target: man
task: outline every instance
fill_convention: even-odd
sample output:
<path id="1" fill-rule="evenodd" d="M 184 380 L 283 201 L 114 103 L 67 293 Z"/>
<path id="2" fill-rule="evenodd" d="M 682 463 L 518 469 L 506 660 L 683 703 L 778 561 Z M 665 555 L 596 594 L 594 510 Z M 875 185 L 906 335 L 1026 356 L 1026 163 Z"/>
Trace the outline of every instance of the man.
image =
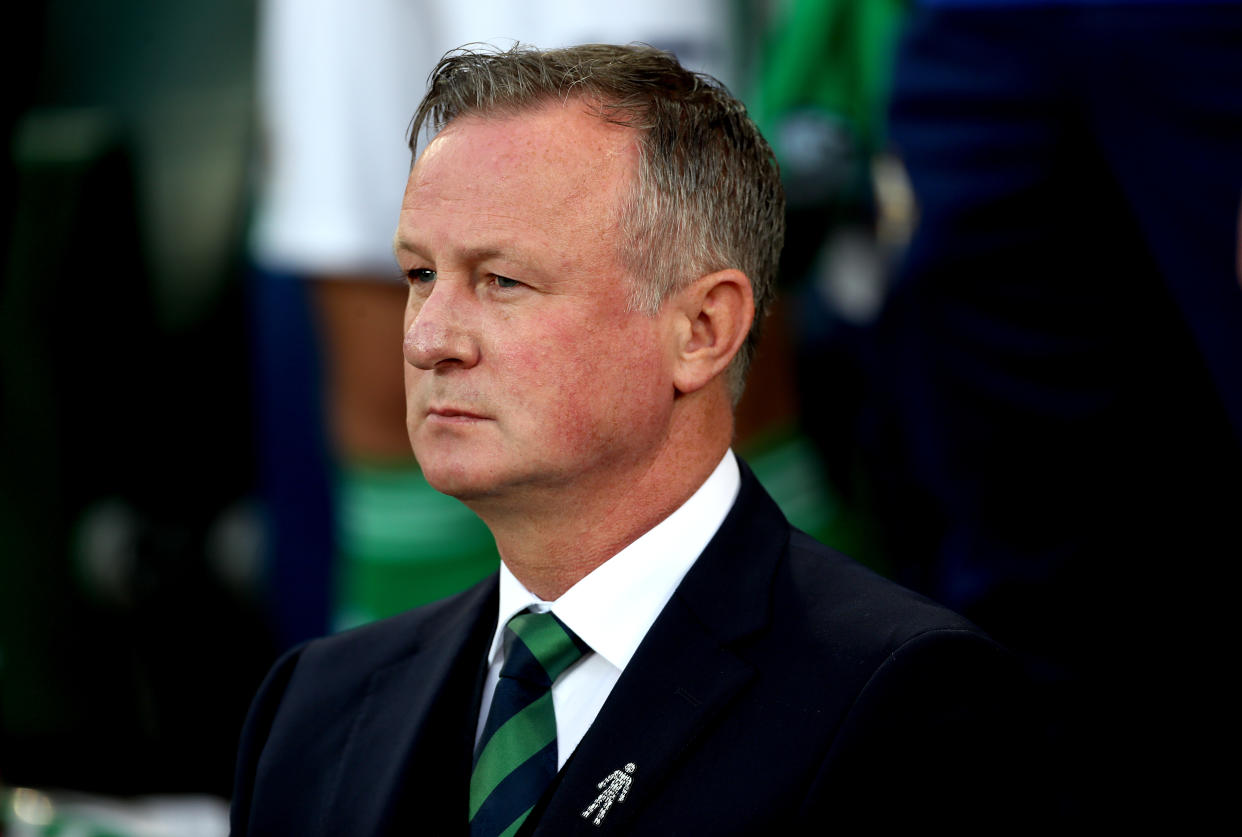
<path id="1" fill-rule="evenodd" d="M 243 736 L 232 822 L 235 834 L 786 834 L 862 822 L 961 820 L 991 796 L 999 768 L 1006 660 L 1000 649 L 961 618 L 886 582 L 792 529 L 752 476 L 731 454 L 732 411 L 772 288 L 783 231 L 782 187 L 770 151 L 739 103 L 711 81 L 684 71 L 670 55 L 645 47 L 584 46 L 563 50 L 452 54 L 441 62 L 414 122 L 414 137 L 429 118 L 441 129 L 411 170 L 396 238 L 397 259 L 410 284 L 404 339 L 409 432 L 419 462 L 432 486 L 464 501 L 490 526 L 504 562 L 500 574 L 454 598 L 294 650 L 278 663 L 260 692 Z"/>

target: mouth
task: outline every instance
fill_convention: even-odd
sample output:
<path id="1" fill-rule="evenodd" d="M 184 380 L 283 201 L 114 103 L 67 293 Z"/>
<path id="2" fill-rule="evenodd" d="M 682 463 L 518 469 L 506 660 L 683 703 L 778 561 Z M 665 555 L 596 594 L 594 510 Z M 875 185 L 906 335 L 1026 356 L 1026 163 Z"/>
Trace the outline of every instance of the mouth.
<path id="1" fill-rule="evenodd" d="M 474 421 L 487 419 L 489 417 L 464 409 L 445 406 L 432 407 L 427 410 L 427 417 L 437 419 L 448 421 Z"/>

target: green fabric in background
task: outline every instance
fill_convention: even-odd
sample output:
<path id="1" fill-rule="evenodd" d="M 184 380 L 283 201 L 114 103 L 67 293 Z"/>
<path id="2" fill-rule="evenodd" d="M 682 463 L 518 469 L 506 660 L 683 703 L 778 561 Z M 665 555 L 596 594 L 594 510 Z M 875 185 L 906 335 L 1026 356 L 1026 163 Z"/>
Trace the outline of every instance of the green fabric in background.
<path id="1" fill-rule="evenodd" d="M 779 160 L 782 156 L 778 123 L 791 110 L 810 107 L 835 115 L 847 122 L 861 148 L 871 150 L 884 146 L 884 111 L 888 98 L 894 46 L 899 26 L 909 5 L 905 0 L 790 0 L 785 11 L 770 22 L 757 65 L 757 79 L 748 105 L 759 126 L 772 143 Z"/>
<path id="2" fill-rule="evenodd" d="M 495 570 L 499 561 L 493 538 L 483 522 L 461 502 L 434 490 L 416 467 L 355 466 L 344 468 L 337 478 L 340 557 L 333 627 L 342 629 L 390 615 L 459 592 Z"/>

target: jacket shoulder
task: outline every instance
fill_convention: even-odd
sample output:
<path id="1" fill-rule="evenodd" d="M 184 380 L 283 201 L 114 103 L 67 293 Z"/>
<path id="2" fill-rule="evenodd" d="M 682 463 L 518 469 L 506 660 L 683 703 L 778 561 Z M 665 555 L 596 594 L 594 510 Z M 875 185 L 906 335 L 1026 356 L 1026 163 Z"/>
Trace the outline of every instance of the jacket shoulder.
<path id="1" fill-rule="evenodd" d="M 460 627 L 463 622 L 472 622 L 485 612 L 489 598 L 495 591 L 495 575 L 466 590 L 445 599 L 423 605 L 393 616 L 310 641 L 294 650 L 298 660 L 299 673 L 313 671 L 318 675 L 331 673 L 339 678 L 342 673 L 352 671 L 367 674 L 406 657 L 436 642 L 438 638 Z"/>
<path id="2" fill-rule="evenodd" d="M 791 527 L 787 559 L 775 580 L 775 594 L 789 597 L 809 614 L 813 623 L 828 623 L 834 630 L 864 645 L 876 644 L 877 649 L 894 648 L 906 641 L 930 631 L 964 632 L 982 637 L 987 636 L 966 618 L 938 603 L 900 585 Z"/>
<path id="3" fill-rule="evenodd" d="M 232 834 L 241 835 L 274 817 L 308 820 L 318 816 L 337 788 L 337 767 L 377 678 L 386 671 L 409 672 L 410 683 L 417 683 L 445 660 L 451 660 L 495 605 L 495 577 L 460 594 L 371 624 L 301 644 L 284 654 L 271 669 L 253 701 L 241 736 L 231 812 Z M 285 810 L 293 799 L 302 800 L 296 816 Z M 298 833 L 292 826 L 277 833 Z"/>

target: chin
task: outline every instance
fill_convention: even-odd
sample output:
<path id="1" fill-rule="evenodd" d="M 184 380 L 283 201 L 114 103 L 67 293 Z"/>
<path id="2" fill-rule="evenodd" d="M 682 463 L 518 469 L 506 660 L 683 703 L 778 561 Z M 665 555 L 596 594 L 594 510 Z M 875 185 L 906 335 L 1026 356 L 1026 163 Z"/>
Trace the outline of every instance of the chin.
<path id="1" fill-rule="evenodd" d="M 431 487 L 439 492 L 463 501 L 489 496 L 496 489 L 488 469 L 479 469 L 459 461 L 446 461 L 429 458 L 426 463 L 420 457 L 419 462 L 425 479 Z"/>

